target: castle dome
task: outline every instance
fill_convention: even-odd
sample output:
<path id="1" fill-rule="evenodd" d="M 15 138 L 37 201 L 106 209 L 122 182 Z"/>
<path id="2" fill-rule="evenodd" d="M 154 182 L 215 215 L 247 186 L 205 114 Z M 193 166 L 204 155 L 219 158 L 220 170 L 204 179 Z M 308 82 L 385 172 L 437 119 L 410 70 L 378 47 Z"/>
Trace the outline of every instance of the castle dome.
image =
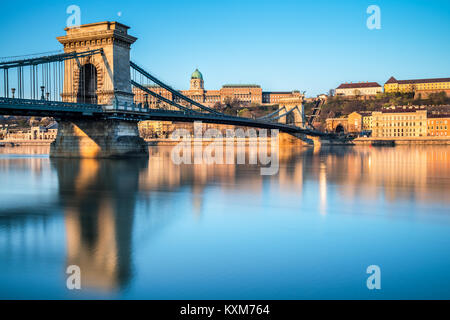
<path id="1" fill-rule="evenodd" d="M 203 80 L 203 77 L 201 72 L 197 69 L 192 73 L 191 79 L 198 79 Z"/>

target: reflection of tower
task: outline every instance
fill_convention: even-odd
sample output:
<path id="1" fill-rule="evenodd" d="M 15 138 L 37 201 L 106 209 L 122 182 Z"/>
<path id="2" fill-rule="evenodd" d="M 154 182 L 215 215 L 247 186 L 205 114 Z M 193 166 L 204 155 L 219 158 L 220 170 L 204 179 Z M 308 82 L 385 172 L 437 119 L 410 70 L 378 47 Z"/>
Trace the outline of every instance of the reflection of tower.
<path id="1" fill-rule="evenodd" d="M 78 265 L 81 269 L 82 277 L 82 287 L 93 287 L 105 290 L 110 290 L 119 288 L 128 282 L 131 272 L 131 241 L 135 200 L 135 195 L 138 189 L 139 174 L 140 168 L 146 167 L 146 161 L 72 160 L 52 160 L 52 165 L 57 169 L 59 181 L 59 187 L 62 204 L 65 209 L 66 217 L 67 245 L 67 265 Z"/>

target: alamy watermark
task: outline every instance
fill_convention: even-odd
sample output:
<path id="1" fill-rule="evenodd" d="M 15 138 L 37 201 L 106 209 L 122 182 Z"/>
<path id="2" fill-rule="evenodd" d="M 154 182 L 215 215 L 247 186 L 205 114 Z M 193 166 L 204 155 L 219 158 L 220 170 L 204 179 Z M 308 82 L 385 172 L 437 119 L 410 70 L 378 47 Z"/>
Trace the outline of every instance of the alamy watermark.
<path id="1" fill-rule="evenodd" d="M 66 12 L 69 16 L 66 21 L 66 24 L 67 28 L 79 28 L 81 25 L 81 10 L 79 6 L 75 5 L 71 5 L 67 7 Z"/>
<path id="2" fill-rule="evenodd" d="M 367 288 L 370 290 L 380 290 L 381 288 L 381 268 L 377 265 L 372 265 L 368 267 L 367 266 L 366 273 L 370 275 L 366 282 Z"/>
<path id="3" fill-rule="evenodd" d="M 278 173 L 279 167 L 279 130 L 270 130 L 270 137 L 267 129 L 257 129 L 250 128 L 245 130 L 240 128 L 236 129 L 227 129 L 224 136 L 220 130 L 211 128 L 203 132 L 203 124 L 200 122 L 194 122 L 194 134 L 185 129 L 176 129 L 171 136 L 171 140 L 180 141 L 172 150 L 171 155 L 172 162 L 177 165 L 184 164 L 244 164 L 257 165 L 259 160 L 259 164 L 262 165 L 260 171 L 261 175 L 274 175 Z"/>
<path id="4" fill-rule="evenodd" d="M 371 5 L 367 8 L 366 13 L 370 15 L 367 19 L 366 24 L 367 28 L 370 30 L 378 29 L 377 30 L 381 29 L 381 10 L 379 6 L 377 5 Z"/>
<path id="5" fill-rule="evenodd" d="M 80 290 L 81 288 L 81 270 L 79 266 L 75 265 L 71 265 L 67 267 L 66 272 L 69 276 L 67 278 L 66 283 L 67 289 L 72 290 Z"/>

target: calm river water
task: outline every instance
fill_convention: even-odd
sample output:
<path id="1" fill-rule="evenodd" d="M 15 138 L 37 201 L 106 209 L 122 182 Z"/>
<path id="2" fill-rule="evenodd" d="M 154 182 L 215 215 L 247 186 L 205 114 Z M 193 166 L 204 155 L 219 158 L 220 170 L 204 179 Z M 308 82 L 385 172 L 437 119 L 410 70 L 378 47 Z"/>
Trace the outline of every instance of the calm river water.
<path id="1" fill-rule="evenodd" d="M 450 298 L 450 148 L 443 146 L 399 146 L 394 148 L 353 147 L 320 149 L 304 148 L 281 150 L 279 174 L 272 176 L 260 176 L 260 167 L 253 165 L 174 165 L 170 157 L 171 147 L 151 147 L 149 161 L 127 160 L 50 160 L 45 147 L 0 148 L 0 298 L 75 299 L 95 298 L 108 299 L 296 299 L 360 298 L 365 299 Z M 82 290 L 68 290 L 66 268 L 75 264 L 81 268 Z M 366 268 L 377 264 L 381 271 L 381 290 L 368 290 Z"/>

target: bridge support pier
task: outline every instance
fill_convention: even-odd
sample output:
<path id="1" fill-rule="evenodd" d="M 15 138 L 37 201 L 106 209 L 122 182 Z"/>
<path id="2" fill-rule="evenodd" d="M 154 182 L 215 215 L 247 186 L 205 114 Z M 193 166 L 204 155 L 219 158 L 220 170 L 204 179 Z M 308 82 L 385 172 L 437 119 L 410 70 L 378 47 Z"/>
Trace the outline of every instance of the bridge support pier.
<path id="1" fill-rule="evenodd" d="M 50 150 L 50 157 L 75 158 L 113 158 L 136 157 L 148 157 L 148 147 L 146 142 L 139 135 L 138 127 L 136 122 L 117 120 L 106 120 L 102 119 L 96 120 L 93 119 L 89 120 L 58 121 L 59 126 L 57 138 L 51 145 Z"/>
<path id="2" fill-rule="evenodd" d="M 308 137 L 304 134 L 296 133 L 286 133 L 280 132 L 279 135 L 279 139 L 280 145 L 300 146 L 304 146 L 313 145 L 313 141 Z"/>

